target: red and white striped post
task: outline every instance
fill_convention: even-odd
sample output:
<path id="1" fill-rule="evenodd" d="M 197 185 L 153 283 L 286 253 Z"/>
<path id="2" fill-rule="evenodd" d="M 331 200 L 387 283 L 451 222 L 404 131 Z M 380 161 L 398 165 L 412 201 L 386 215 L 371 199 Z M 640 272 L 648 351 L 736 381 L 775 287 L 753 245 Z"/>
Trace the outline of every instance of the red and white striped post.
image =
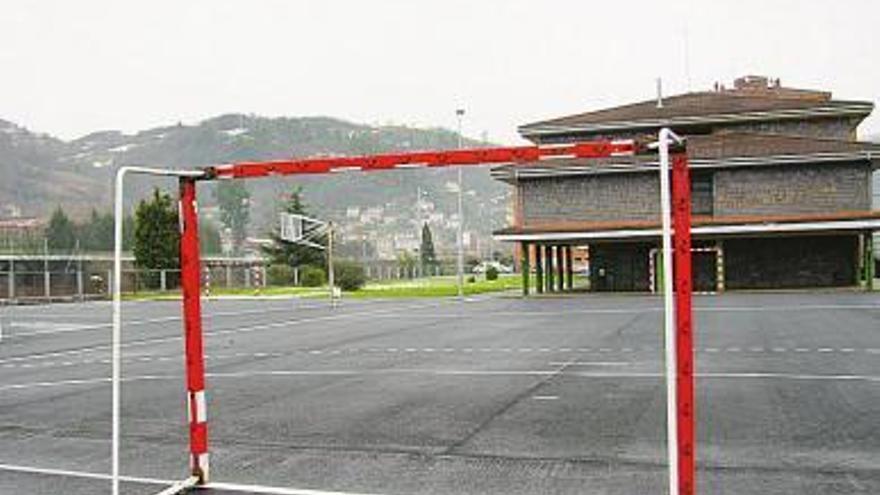
<path id="1" fill-rule="evenodd" d="M 190 464 L 192 477 L 197 477 L 200 484 L 207 483 L 209 470 L 208 451 L 207 407 L 205 392 L 205 379 L 200 292 L 201 274 L 198 229 L 198 216 L 196 198 L 196 181 L 192 178 L 180 178 L 180 224 L 181 232 L 180 247 L 181 281 L 184 319 L 186 367 L 187 401 L 190 435 Z"/>
<path id="2" fill-rule="evenodd" d="M 691 196 L 688 164 L 683 142 L 668 129 L 663 128 L 659 135 L 662 232 L 664 314 L 667 404 L 667 434 L 669 473 L 669 495 L 695 495 L 695 419 L 692 300 L 691 219 Z M 674 144 L 677 139 L 677 143 L 670 172 L 670 144 Z"/>
<path id="3" fill-rule="evenodd" d="M 674 266 L 676 305 L 676 388 L 678 433 L 677 440 L 679 475 L 679 495 L 693 495 L 695 491 L 695 424 L 692 292 L 691 214 L 691 189 L 687 155 L 683 152 L 678 152 L 672 156 L 672 210 L 674 230 Z"/>

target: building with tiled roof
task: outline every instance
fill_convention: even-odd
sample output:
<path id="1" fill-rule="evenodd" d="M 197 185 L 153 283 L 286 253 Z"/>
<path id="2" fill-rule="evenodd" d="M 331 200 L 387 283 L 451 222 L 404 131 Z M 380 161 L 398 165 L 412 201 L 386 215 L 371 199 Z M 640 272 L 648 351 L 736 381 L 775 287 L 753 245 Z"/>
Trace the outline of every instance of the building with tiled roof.
<path id="1" fill-rule="evenodd" d="M 873 102 L 834 100 L 830 92 L 785 88 L 777 81 L 754 75 L 738 79 L 731 90 L 717 84 L 713 91 L 690 93 L 527 124 L 518 128 L 522 136 L 540 145 L 598 139 L 634 139 L 644 142 L 655 140 L 660 127 L 669 127 L 687 139 L 693 194 L 695 287 L 700 290 L 872 285 L 874 277 L 873 232 L 880 227 L 880 212 L 872 210 L 872 173 L 880 164 L 880 146 L 857 141 L 857 126 L 873 111 Z M 534 267 L 542 290 L 562 289 L 571 287 L 571 258 L 588 259 L 590 288 L 599 291 L 653 291 L 659 284 L 659 182 L 656 154 L 639 154 L 635 156 L 514 164 L 494 168 L 491 174 L 515 188 L 512 224 L 496 233 L 496 239 L 518 243 L 522 258 Z"/>

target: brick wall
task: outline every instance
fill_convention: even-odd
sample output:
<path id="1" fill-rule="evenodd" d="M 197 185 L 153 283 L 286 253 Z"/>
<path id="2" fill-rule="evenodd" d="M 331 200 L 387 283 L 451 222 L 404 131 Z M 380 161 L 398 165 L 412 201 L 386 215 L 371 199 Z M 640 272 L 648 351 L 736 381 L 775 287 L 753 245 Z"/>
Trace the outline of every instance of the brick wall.
<path id="1" fill-rule="evenodd" d="M 729 124 L 715 127 L 713 131 L 727 130 L 731 131 L 779 134 L 827 139 L 854 140 L 857 126 L 861 119 L 856 119 L 841 117 L 834 118 L 798 120 L 767 121 L 759 122 L 749 122 L 737 124 Z"/>
<path id="2" fill-rule="evenodd" d="M 724 241 L 726 284 L 728 289 L 840 286 L 851 286 L 856 284 L 858 236 L 854 235 L 816 236 L 742 239 L 728 239 Z"/>
<path id="3" fill-rule="evenodd" d="M 626 173 L 560 178 L 546 178 L 521 181 L 519 194 L 522 199 L 522 214 L 525 225 L 564 221 L 607 221 L 655 219 L 659 217 L 659 180 L 655 172 L 639 173 Z"/>
<path id="4" fill-rule="evenodd" d="M 771 215 L 813 213 L 829 213 L 837 211 L 867 210 L 871 208 L 870 185 L 870 171 L 868 166 L 857 164 L 817 164 L 813 165 L 793 165 L 717 170 L 714 179 L 715 194 L 714 216 L 743 215 Z"/>
<path id="5" fill-rule="evenodd" d="M 817 214 L 871 209 L 872 203 L 870 169 L 866 164 L 806 164 L 743 168 L 719 169 L 714 172 L 714 216 Z M 659 181 L 655 171 L 586 176 L 547 178 L 524 180 L 520 183 L 518 193 L 521 203 L 523 225 L 528 226 L 566 221 L 588 221 L 593 222 L 639 220 L 656 220 L 659 215 Z M 708 211 L 704 206 L 694 211 Z"/>

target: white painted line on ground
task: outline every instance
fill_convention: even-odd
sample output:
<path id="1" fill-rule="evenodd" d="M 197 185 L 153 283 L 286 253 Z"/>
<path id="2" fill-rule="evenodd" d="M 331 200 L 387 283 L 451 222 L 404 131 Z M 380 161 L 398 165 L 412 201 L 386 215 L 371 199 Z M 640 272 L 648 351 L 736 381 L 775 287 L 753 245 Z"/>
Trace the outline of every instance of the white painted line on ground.
<path id="1" fill-rule="evenodd" d="M 559 399 L 559 397 L 554 395 L 540 395 L 536 396 L 532 396 L 533 400 L 546 401 L 554 401 Z"/>
<path id="2" fill-rule="evenodd" d="M 389 312 L 440 306 L 446 304 L 458 303 L 455 301 L 441 301 L 427 304 L 417 304 L 406 306 L 387 308 L 382 308 L 377 310 L 351 313 L 342 313 L 268 323 L 244 327 L 204 332 L 206 336 L 245 333 L 249 333 L 261 330 L 269 330 L 322 321 L 331 321 L 370 316 L 374 317 Z M 0 364 L 8 362 L 29 360 L 99 351 L 109 349 L 110 345 L 100 345 L 82 349 L 24 356 L 13 357 L 0 360 Z M 182 340 L 182 336 L 170 336 L 141 340 L 122 345 L 123 348 L 139 347 Z"/>
<path id="3" fill-rule="evenodd" d="M 222 482 L 211 482 L 204 486 L 205 488 L 230 491 L 237 491 L 252 494 L 287 495 L 370 495 L 365 493 L 330 491 L 269 486 Z M 26 474 L 44 475 L 108 481 L 112 478 L 110 474 L 81 471 L 54 469 L 4 464 L 0 464 L 0 471 L 15 472 Z M 155 485 L 175 485 L 180 481 L 141 477 L 127 476 L 120 476 L 120 480 L 124 482 Z"/>
<path id="4" fill-rule="evenodd" d="M 602 361 L 595 362 L 583 361 L 574 361 L 570 362 L 551 362 L 547 364 L 554 366 L 566 365 L 575 366 L 603 366 L 607 367 L 620 366 L 626 366 L 636 363 L 617 361 L 613 362 L 609 361 L 602 362 Z"/>
<path id="5" fill-rule="evenodd" d="M 390 369 L 388 370 L 278 370 L 206 373 L 207 377 L 215 379 L 227 378 L 276 377 L 308 377 L 386 375 L 417 375 L 477 377 L 510 376 L 549 376 L 561 374 L 561 370 L 442 370 L 420 369 Z M 703 379 L 757 379 L 799 381 L 839 381 L 880 383 L 880 376 L 872 375 L 837 375 L 731 372 L 727 373 L 708 373 L 697 373 L 696 377 Z M 0 391 L 26 390 L 28 389 L 86 385 L 111 382 L 109 377 L 48 382 L 39 382 L 12 384 L 0 386 Z M 568 371 L 564 373 L 565 377 L 610 379 L 641 378 L 659 379 L 665 376 L 658 372 L 610 372 L 588 371 Z M 181 380 L 183 375 L 143 375 L 123 378 L 122 382 Z"/>
<path id="6" fill-rule="evenodd" d="M 0 464 L 0 470 L 4 471 L 28 474 L 71 477 L 86 479 L 105 480 L 111 480 L 111 475 L 107 474 L 81 471 L 67 470 L 5 464 Z M 139 483 L 143 484 L 166 485 L 174 483 L 174 480 L 167 480 L 151 478 L 127 476 L 121 476 L 120 480 L 127 482 Z"/>

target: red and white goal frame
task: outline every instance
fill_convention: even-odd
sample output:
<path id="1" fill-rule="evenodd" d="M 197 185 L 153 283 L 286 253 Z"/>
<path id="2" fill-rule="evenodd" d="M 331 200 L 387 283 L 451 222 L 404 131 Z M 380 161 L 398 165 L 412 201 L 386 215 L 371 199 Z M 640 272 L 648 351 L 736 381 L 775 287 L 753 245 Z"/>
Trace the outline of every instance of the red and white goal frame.
<path id="1" fill-rule="evenodd" d="M 398 169 L 521 163 L 570 158 L 597 158 L 635 154 L 641 147 L 632 140 L 607 140 L 543 146 L 498 147 L 381 154 L 367 156 L 316 158 L 237 163 L 212 166 L 198 170 L 168 170 L 139 167 L 121 167 L 117 172 L 115 187 L 115 233 L 113 290 L 112 367 L 112 494 L 118 495 L 120 478 L 119 454 L 120 440 L 121 348 L 122 315 L 121 294 L 121 270 L 124 178 L 129 174 L 143 174 L 173 177 L 179 181 L 180 258 L 189 439 L 190 476 L 161 494 L 179 493 L 195 486 L 209 484 L 208 424 L 200 288 L 201 278 L 198 227 L 197 184 L 202 181 L 255 178 L 279 175 L 326 174 L 353 171 L 368 172 Z M 667 438 L 669 462 L 669 493 L 675 495 L 691 495 L 695 492 L 694 405 L 691 292 L 690 225 L 690 186 L 686 150 L 683 142 L 667 129 L 663 129 L 655 146 L 660 155 L 661 206 L 663 225 L 663 262 L 666 273 L 675 273 L 675 294 L 673 299 L 673 277 L 664 277 L 666 382 L 667 386 Z M 672 157 L 671 192 L 669 169 L 670 153 Z M 674 249 L 672 243 L 673 216 L 675 231 Z"/>

